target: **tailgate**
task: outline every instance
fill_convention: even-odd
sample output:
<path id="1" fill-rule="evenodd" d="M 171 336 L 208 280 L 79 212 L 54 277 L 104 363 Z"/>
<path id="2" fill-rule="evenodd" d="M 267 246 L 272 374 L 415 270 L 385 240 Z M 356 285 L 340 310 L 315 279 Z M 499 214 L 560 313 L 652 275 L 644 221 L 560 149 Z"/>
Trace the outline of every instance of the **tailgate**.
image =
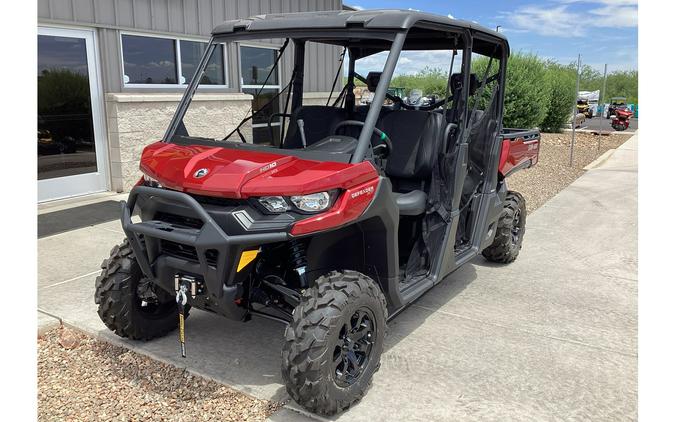
<path id="1" fill-rule="evenodd" d="M 531 167 L 537 163 L 539 154 L 540 138 L 540 133 L 538 129 L 531 130 L 513 129 L 505 129 L 502 133 L 502 146 L 499 165 L 499 171 L 502 176 L 506 177 L 519 170 Z"/>

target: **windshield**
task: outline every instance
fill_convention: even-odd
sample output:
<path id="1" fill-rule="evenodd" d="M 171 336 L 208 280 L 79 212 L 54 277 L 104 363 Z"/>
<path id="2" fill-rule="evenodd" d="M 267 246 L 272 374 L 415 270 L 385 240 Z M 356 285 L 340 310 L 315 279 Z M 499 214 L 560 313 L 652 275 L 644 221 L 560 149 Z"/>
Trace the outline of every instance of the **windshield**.
<path id="1" fill-rule="evenodd" d="M 184 138 L 195 138 L 217 142 L 245 143 L 250 146 L 279 147 L 288 131 L 293 109 L 292 96 L 294 83 L 301 89 L 316 91 L 304 95 L 304 105 L 321 105 L 332 104 L 343 89 L 344 83 L 341 73 L 344 58 L 342 46 L 325 44 L 307 40 L 304 44 L 304 59 L 312 60 L 311 68 L 300 77 L 294 76 L 294 40 L 284 39 L 271 43 L 267 39 L 264 44 L 253 41 L 233 44 L 238 50 L 239 82 L 233 88 L 247 96 L 237 94 L 215 93 L 207 85 L 204 75 L 197 85 L 196 92 L 191 101 L 184 101 L 184 110 L 178 109 L 175 118 L 175 128 L 170 140 L 175 141 Z M 214 51 L 221 51 L 220 45 L 225 43 L 212 42 L 215 47 L 207 50 L 206 55 L 212 55 Z M 323 63 L 316 63 L 317 57 L 323 59 Z M 212 57 L 205 56 L 204 60 L 213 61 Z M 308 127 L 308 133 L 313 129 Z"/>
<path id="2" fill-rule="evenodd" d="M 391 111 L 442 112 L 453 122 L 462 110 L 457 104 L 457 93 L 450 88 L 450 74 L 461 72 L 464 66 L 463 50 L 434 44 L 427 50 L 420 49 L 418 44 L 410 51 L 404 50 L 405 32 L 377 33 L 364 32 L 358 36 L 323 32 L 315 39 L 310 38 L 255 41 L 250 36 L 240 43 L 234 43 L 232 38 L 215 39 L 211 41 L 165 135 L 165 140 L 182 144 L 227 145 L 231 148 L 285 150 L 284 154 L 300 155 L 310 151 L 318 160 L 358 162 L 367 159 L 385 158 L 392 149 L 391 129 L 399 119 Z M 223 50 L 223 43 L 226 51 L 237 50 L 235 66 L 239 67 L 238 78 L 231 82 L 231 93 L 218 93 L 208 89 L 205 72 L 214 52 Z M 451 39 L 458 45 L 461 41 L 459 35 Z M 431 59 L 435 67 L 427 65 Z"/>

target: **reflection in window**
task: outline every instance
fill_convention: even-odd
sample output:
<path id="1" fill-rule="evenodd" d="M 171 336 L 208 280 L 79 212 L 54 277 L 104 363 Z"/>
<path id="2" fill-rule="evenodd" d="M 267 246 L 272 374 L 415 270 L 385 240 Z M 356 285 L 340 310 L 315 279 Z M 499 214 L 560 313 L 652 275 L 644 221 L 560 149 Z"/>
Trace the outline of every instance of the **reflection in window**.
<path id="1" fill-rule="evenodd" d="M 122 36 L 122 47 L 124 62 L 124 77 L 125 83 L 138 84 L 177 84 L 177 72 L 175 42 L 171 39 L 138 36 L 126 34 Z"/>
<path id="2" fill-rule="evenodd" d="M 197 66 L 201 58 L 205 51 L 208 44 L 204 42 L 200 42 L 180 40 L 181 68 L 185 83 L 189 83 L 193 77 Z M 223 46 L 218 45 L 211 57 L 204 74 L 200 83 L 204 85 L 225 85 Z"/>
<path id="3" fill-rule="evenodd" d="M 277 50 L 273 49 L 241 46 L 241 74 L 244 85 L 260 85 L 264 82 L 271 70 L 276 59 Z M 267 82 L 267 85 L 278 85 L 278 69 L 276 69 Z"/>
<path id="4" fill-rule="evenodd" d="M 97 168 L 93 126 L 86 42 L 83 38 L 62 37 L 47 35 L 38 35 L 37 76 L 37 134 L 38 180 L 42 180 L 96 172 Z"/>
<path id="5" fill-rule="evenodd" d="M 253 95 L 252 106 L 253 111 L 263 110 L 252 120 L 253 134 L 253 143 L 260 144 L 278 143 L 281 117 L 277 116 L 270 120 L 271 115 L 280 111 L 280 98 L 266 105 L 280 90 L 279 83 L 278 66 L 270 76 L 270 74 L 278 53 L 276 49 L 241 46 L 240 51 L 242 86 L 242 92 Z M 275 137 L 270 139 L 268 122 L 271 123 Z M 265 90 L 261 88 L 269 74 L 269 78 L 265 85 Z"/>

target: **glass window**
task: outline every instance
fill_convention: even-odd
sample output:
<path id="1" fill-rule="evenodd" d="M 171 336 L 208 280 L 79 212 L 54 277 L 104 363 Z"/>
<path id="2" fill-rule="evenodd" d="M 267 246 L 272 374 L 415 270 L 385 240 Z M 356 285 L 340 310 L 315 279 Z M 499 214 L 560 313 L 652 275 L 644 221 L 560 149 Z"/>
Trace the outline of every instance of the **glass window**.
<path id="1" fill-rule="evenodd" d="M 38 35 L 37 78 L 38 93 L 37 138 L 38 168 L 38 180 L 97 172 L 97 168 L 88 67 L 87 52 L 85 39 L 44 35 Z"/>
<path id="2" fill-rule="evenodd" d="M 278 51 L 274 49 L 253 47 L 241 46 L 240 52 L 241 58 L 241 74 L 243 85 L 262 85 L 273 67 Z M 278 85 L 278 67 L 268 80 L 266 85 Z"/>
<path id="3" fill-rule="evenodd" d="M 254 117 L 252 121 L 253 125 L 263 124 L 266 125 L 270 116 L 275 113 L 280 113 L 280 101 L 278 99 L 269 103 L 274 96 L 278 94 L 279 90 L 275 88 L 268 89 L 244 88 L 243 87 L 242 92 L 253 95 L 252 106 L 252 111 L 255 112 L 262 109 L 261 113 Z M 279 121 L 278 117 L 272 121 Z"/>
<path id="4" fill-rule="evenodd" d="M 184 79 L 184 83 L 189 83 L 193 77 L 197 66 L 201 58 L 205 51 L 208 44 L 203 42 L 180 40 L 181 67 L 182 75 Z M 205 73 L 200 82 L 203 85 L 225 85 L 224 61 L 223 46 L 218 45 L 216 48 L 207 66 Z"/>
<path id="5" fill-rule="evenodd" d="M 176 52 L 175 41 L 171 39 L 138 36 L 126 34 L 122 36 L 122 45 L 124 64 L 124 82 L 132 84 L 178 84 L 177 75 Z"/>

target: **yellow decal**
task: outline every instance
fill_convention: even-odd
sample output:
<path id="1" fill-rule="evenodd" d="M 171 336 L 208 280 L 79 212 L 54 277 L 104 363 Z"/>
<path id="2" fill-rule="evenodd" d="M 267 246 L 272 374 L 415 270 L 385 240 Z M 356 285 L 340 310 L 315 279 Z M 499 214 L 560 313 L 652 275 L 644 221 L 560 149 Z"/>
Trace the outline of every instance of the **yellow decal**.
<path id="1" fill-rule="evenodd" d="M 242 252 L 239 263 L 238 262 L 237 272 L 241 271 L 244 268 L 251 262 L 254 260 L 259 252 L 259 250 L 250 250 Z"/>

